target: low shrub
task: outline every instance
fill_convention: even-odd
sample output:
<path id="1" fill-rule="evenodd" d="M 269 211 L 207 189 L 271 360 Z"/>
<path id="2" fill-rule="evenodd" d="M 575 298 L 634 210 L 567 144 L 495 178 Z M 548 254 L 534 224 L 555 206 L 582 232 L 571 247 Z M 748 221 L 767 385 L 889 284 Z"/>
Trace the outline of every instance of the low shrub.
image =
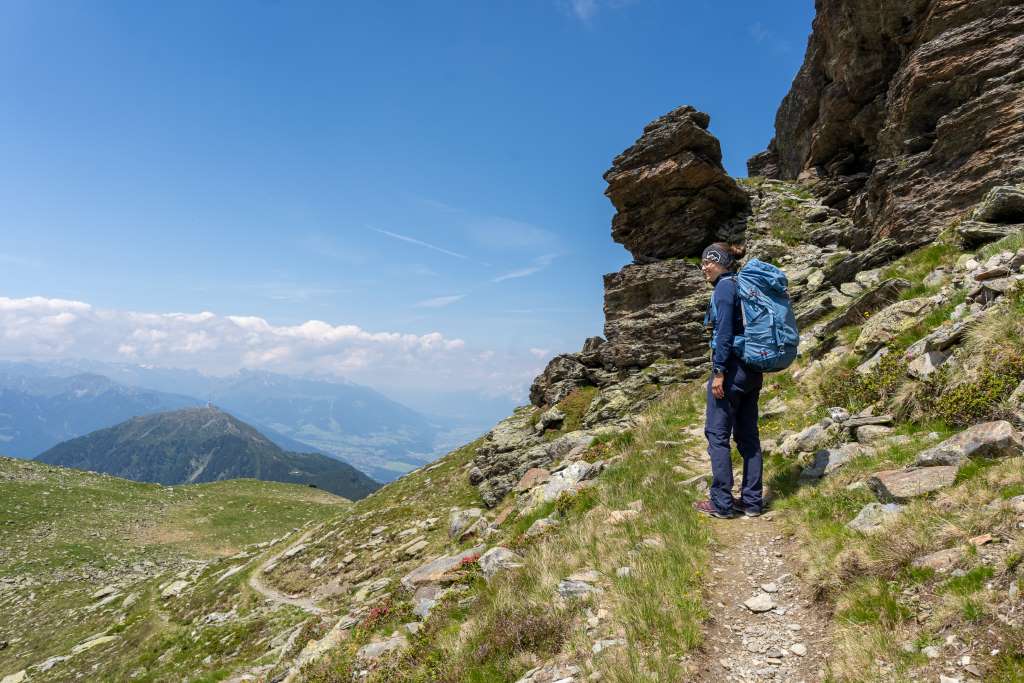
<path id="1" fill-rule="evenodd" d="M 899 352 L 890 352 L 881 358 L 877 365 L 868 374 L 861 374 L 851 367 L 839 367 L 829 373 L 819 385 L 818 392 L 821 403 L 828 406 L 840 406 L 852 411 L 858 411 L 881 400 L 886 401 L 891 398 L 906 380 L 907 364 Z"/>
<path id="2" fill-rule="evenodd" d="M 950 385 L 949 373 L 943 373 L 932 383 L 933 389 L 929 394 L 934 400 L 930 411 L 937 418 L 951 425 L 961 427 L 1002 417 L 1002 403 L 1024 378 L 1024 356 L 1011 356 L 982 366 L 975 380 Z"/>

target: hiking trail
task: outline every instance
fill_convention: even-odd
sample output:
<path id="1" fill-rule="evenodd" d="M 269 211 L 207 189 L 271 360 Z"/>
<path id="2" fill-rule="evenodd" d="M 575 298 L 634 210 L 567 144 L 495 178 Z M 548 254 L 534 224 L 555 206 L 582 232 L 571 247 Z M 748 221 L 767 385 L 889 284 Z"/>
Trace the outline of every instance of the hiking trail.
<path id="1" fill-rule="evenodd" d="M 795 549 L 774 520 L 775 512 L 756 518 L 741 517 L 730 520 L 711 520 L 715 540 L 710 560 L 707 602 L 710 615 L 706 628 L 704 655 L 699 672 L 700 680 L 729 681 L 744 683 L 759 681 L 812 682 L 826 680 L 826 666 L 830 645 L 828 616 L 804 593 L 795 573 L 791 558 Z"/>
<path id="2" fill-rule="evenodd" d="M 280 605 L 290 605 L 304 610 L 312 614 L 322 614 L 323 610 L 310 598 L 302 598 L 286 594 L 266 584 L 263 579 L 266 569 L 281 560 L 285 554 L 302 544 L 312 536 L 323 525 L 318 525 L 303 533 L 300 537 L 279 552 L 259 564 L 249 577 L 248 585 L 270 602 Z"/>

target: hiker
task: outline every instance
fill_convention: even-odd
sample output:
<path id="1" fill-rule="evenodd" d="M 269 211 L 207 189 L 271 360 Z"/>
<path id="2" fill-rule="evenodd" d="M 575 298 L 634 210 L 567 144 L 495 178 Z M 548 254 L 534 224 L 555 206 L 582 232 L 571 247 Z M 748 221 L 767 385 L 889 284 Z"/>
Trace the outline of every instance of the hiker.
<path id="1" fill-rule="evenodd" d="M 734 350 L 734 338 L 744 332 L 744 323 L 737 292 L 736 268 L 745 251 L 744 247 L 715 242 L 703 251 L 701 268 L 706 279 L 713 289 L 707 321 L 713 326 L 712 349 L 712 374 L 708 381 L 705 429 L 713 477 L 708 499 L 693 504 L 698 511 L 719 518 L 731 518 L 741 513 L 751 517 L 760 515 L 763 507 L 762 492 L 762 454 L 758 431 L 758 400 L 763 381 L 763 373 L 743 361 Z M 732 496 L 733 479 L 730 436 L 734 436 L 743 461 L 742 498 L 736 502 Z"/>

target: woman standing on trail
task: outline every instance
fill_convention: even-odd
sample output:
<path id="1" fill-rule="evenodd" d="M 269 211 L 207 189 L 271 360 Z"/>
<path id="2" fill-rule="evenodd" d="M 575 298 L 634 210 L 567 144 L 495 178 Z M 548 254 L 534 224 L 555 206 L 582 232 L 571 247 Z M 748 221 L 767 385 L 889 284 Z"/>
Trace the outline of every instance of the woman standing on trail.
<path id="1" fill-rule="evenodd" d="M 743 247 L 715 242 L 704 250 L 701 265 L 704 276 L 713 289 L 707 320 L 713 326 L 712 349 L 712 375 L 708 380 L 705 430 L 713 477 L 708 500 L 697 501 L 693 506 L 700 512 L 719 518 L 731 518 L 741 513 L 757 517 L 762 511 L 762 454 L 758 431 L 758 400 L 763 381 L 763 373 L 746 365 L 734 351 L 734 338 L 744 332 L 744 322 L 737 296 L 736 271 L 737 262 L 746 254 Z M 733 479 L 730 436 L 734 436 L 743 461 L 742 498 L 737 503 L 732 496 Z"/>

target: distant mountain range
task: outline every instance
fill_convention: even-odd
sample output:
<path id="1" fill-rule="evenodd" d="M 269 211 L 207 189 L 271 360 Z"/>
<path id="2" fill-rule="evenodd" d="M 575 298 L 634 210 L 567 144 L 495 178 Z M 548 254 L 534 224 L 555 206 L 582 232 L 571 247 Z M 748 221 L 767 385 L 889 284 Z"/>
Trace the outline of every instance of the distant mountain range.
<path id="1" fill-rule="evenodd" d="M 361 499 L 381 486 L 348 464 L 321 454 L 285 452 L 253 427 L 213 406 L 187 408 L 132 418 L 120 424 L 60 443 L 37 457 L 40 462 L 109 474 L 127 479 L 168 485 L 219 481 L 227 479 L 248 478 L 289 483 L 310 484 L 352 500 Z"/>
<path id="2" fill-rule="evenodd" d="M 515 405 L 509 400 L 474 401 L 471 396 L 439 394 L 429 416 L 410 408 L 370 388 L 348 382 L 293 377 L 265 372 L 244 371 L 224 377 L 208 376 L 196 371 L 88 361 L 30 362 L 0 361 L 0 454 L 31 458 L 60 442 L 121 422 L 131 417 L 212 402 L 249 423 L 286 451 L 318 452 L 345 460 L 378 481 L 392 480 L 480 434 Z"/>
<path id="3" fill-rule="evenodd" d="M 68 377 L 18 374 L 0 371 L 0 454 L 25 458 L 33 457 L 57 443 L 122 421 L 134 416 L 200 404 L 198 400 L 190 397 L 124 386 L 96 374 L 80 374 Z"/>

